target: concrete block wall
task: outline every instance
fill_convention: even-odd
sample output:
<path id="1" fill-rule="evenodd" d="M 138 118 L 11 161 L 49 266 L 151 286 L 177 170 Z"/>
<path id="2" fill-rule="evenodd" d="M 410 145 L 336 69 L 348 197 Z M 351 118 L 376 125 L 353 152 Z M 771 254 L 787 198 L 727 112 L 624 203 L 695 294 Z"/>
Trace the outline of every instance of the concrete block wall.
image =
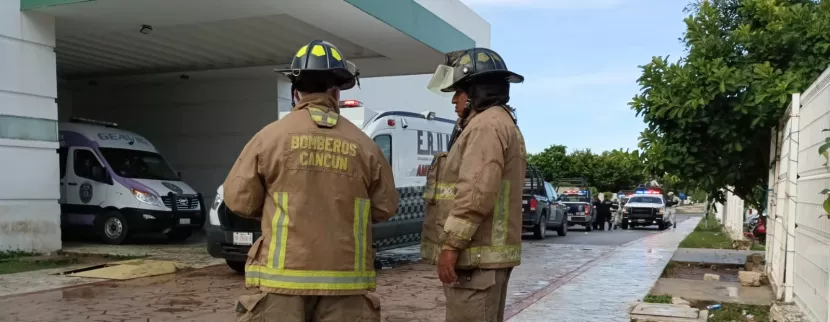
<path id="1" fill-rule="evenodd" d="M 0 251 L 52 252 L 61 249 L 59 193 L 58 149 L 56 92 L 55 25 L 53 17 L 38 14 L 20 12 L 20 1 L 0 1 L 0 165 Z"/>

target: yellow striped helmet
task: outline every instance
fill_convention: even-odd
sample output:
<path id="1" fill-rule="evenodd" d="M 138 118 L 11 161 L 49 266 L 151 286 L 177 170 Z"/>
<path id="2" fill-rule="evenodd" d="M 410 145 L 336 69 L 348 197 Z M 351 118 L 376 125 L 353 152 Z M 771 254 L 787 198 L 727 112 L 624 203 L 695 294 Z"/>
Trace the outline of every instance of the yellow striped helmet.
<path id="1" fill-rule="evenodd" d="M 319 40 L 313 40 L 309 44 L 302 47 L 298 50 L 292 60 L 290 68 L 286 69 L 280 69 L 275 71 L 285 75 L 294 83 L 307 78 L 332 78 L 334 84 L 342 90 L 347 90 L 352 88 L 356 84 L 359 73 L 355 65 L 347 60 L 341 51 L 335 46 L 327 41 Z"/>

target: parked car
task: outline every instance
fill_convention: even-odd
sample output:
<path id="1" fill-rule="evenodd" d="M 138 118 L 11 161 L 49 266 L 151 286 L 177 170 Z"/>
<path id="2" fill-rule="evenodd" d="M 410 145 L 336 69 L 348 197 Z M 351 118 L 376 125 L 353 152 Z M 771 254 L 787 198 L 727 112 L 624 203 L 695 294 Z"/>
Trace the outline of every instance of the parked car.
<path id="1" fill-rule="evenodd" d="M 549 198 L 544 179 L 539 171 L 533 165 L 528 165 L 526 172 L 525 183 L 523 187 L 522 203 L 523 211 L 523 229 L 532 231 L 535 239 L 544 239 L 546 235 L 548 219 L 552 213 L 551 208 L 551 201 Z"/>
<path id="2" fill-rule="evenodd" d="M 175 171 L 150 141 L 140 135 L 120 128 L 116 123 L 74 117 L 68 122 L 59 124 L 60 147 L 58 151 L 60 170 L 60 191 L 61 225 L 67 231 L 89 227 L 107 244 L 123 244 L 133 233 L 162 233 L 175 242 L 185 240 L 195 231 L 201 229 L 205 221 L 206 213 L 202 196 L 181 179 L 181 174 Z"/>
<path id="3" fill-rule="evenodd" d="M 556 230 L 559 237 L 560 236 L 566 236 L 568 231 L 567 214 L 568 210 L 568 206 L 559 201 L 558 195 L 550 182 L 545 182 L 545 186 L 547 193 L 549 202 L 551 203 L 550 207 L 551 215 L 548 219 L 547 224 L 548 229 Z"/>
<path id="4" fill-rule="evenodd" d="M 621 225 L 623 229 L 633 228 L 639 226 L 648 226 L 657 225 L 659 230 L 663 230 L 670 227 L 674 223 L 676 223 L 674 212 L 672 208 L 673 201 L 666 201 L 660 188 L 646 188 L 637 190 L 623 207 L 623 216 Z"/>

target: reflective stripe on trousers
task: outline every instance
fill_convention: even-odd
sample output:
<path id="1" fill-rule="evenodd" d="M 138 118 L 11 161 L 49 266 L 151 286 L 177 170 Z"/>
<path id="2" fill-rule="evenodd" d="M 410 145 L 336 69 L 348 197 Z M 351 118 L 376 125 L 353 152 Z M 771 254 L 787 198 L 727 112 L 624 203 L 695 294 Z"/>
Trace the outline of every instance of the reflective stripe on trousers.
<path id="1" fill-rule="evenodd" d="M 272 223 L 272 229 L 267 266 L 257 265 L 246 265 L 246 285 L 251 286 L 261 286 L 274 288 L 304 290 L 361 290 L 374 288 L 376 284 L 375 279 L 375 273 L 373 267 L 367 269 L 367 232 L 370 227 L 370 214 L 371 204 L 369 199 L 355 198 L 353 233 L 355 241 L 354 271 L 346 271 L 295 270 L 285 268 L 286 244 L 288 237 L 289 217 L 288 208 L 288 193 L 282 192 L 277 192 L 273 195 L 276 209 Z"/>

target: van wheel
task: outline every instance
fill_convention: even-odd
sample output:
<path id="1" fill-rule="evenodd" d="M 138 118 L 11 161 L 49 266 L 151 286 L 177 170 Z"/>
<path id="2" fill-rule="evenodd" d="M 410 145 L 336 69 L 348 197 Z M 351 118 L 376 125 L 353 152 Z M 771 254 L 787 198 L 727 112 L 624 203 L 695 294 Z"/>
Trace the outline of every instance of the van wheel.
<path id="1" fill-rule="evenodd" d="M 98 218 L 96 222 L 96 231 L 98 236 L 107 244 L 120 245 L 127 239 L 129 233 L 129 229 L 127 221 L 124 216 L 117 211 L 108 211 Z"/>
<path id="2" fill-rule="evenodd" d="M 544 213 L 540 219 L 540 223 L 534 226 L 533 228 L 534 238 L 537 239 L 544 239 L 546 238 L 547 226 L 547 215 L 545 214 Z"/>
<path id="3" fill-rule="evenodd" d="M 231 268 L 234 271 L 238 273 L 245 273 L 245 265 L 246 263 L 242 261 L 236 261 L 226 260 L 226 262 L 227 266 Z"/>
<path id="4" fill-rule="evenodd" d="M 186 240 L 192 235 L 193 231 L 192 229 L 173 229 L 165 235 L 170 239 L 168 240 L 175 241 L 184 241 Z"/>
<path id="5" fill-rule="evenodd" d="M 628 230 L 629 228 L 629 227 L 628 223 L 624 222 L 621 224 L 621 228 L 624 230 Z"/>

